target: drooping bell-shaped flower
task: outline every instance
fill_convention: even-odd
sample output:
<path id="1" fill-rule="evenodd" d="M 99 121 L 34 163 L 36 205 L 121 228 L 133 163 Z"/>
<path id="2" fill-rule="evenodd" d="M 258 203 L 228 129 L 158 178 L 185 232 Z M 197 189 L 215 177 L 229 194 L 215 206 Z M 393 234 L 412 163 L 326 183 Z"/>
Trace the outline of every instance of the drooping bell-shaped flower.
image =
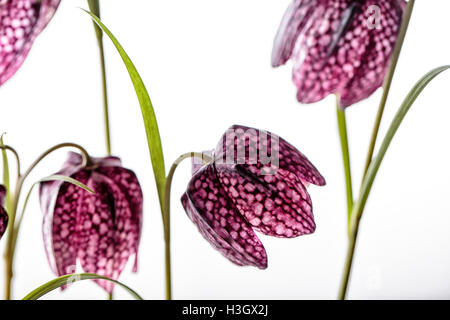
<path id="1" fill-rule="evenodd" d="M 283 139 L 269 132 L 240 126 L 232 126 L 223 136 L 215 150 L 204 154 L 211 155 L 207 164 L 194 160 L 193 175 L 182 198 L 182 203 L 189 217 L 197 227 L 206 240 L 232 262 L 240 266 L 249 265 L 263 269 L 267 267 L 267 254 L 255 231 L 275 237 L 290 238 L 312 233 L 316 231 L 311 200 L 306 188 L 311 183 L 321 186 L 326 184 L 324 178 L 304 155 Z"/>
<path id="2" fill-rule="evenodd" d="M 34 41 L 50 21 L 54 14 L 61 0 L 4 0 L 0 2 L 0 85 L 7 81 L 11 77 L 12 77 L 22 64 L 31 48 Z"/>
<path id="3" fill-rule="evenodd" d="M 44 214 L 43 225 L 43 236 L 48 259 L 52 270 L 59 276 L 75 272 L 77 259 L 85 272 L 100 274 L 117 280 L 131 255 L 135 254 L 135 262 L 133 272 L 137 271 L 137 255 L 141 231 L 142 213 L 142 192 L 136 175 L 131 171 L 122 167 L 120 159 L 115 157 L 91 158 L 86 167 L 82 166 L 82 158 L 79 154 L 71 152 L 67 160 L 58 174 L 68 176 L 83 183 L 95 192 L 95 195 L 73 184 L 60 181 L 54 181 L 42 183 L 40 189 L 40 196 L 41 208 Z M 113 288 L 113 283 L 101 280 L 97 282 L 110 293 Z"/>
<path id="4" fill-rule="evenodd" d="M 289 59 L 293 59 L 293 80 L 297 88 L 297 98 L 300 103 L 312 103 L 321 100 L 331 93 L 338 94 L 340 107 L 344 108 L 360 101 L 370 96 L 383 83 L 396 42 L 406 4 L 405 0 L 293 0 L 286 12 L 274 42 L 274 46 L 272 54 L 272 66 L 277 67 L 286 63 Z"/>
<path id="5" fill-rule="evenodd" d="M 5 209 L 4 210 L 4 205 L 6 194 L 6 188 L 2 185 L 0 185 L 0 238 L 3 236 L 6 230 L 8 223 L 8 215 Z"/>

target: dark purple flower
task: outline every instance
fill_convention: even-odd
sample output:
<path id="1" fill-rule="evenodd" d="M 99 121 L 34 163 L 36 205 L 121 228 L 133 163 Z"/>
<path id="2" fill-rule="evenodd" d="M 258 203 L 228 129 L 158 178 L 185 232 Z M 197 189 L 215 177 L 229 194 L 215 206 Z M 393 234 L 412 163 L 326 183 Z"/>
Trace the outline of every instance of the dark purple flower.
<path id="1" fill-rule="evenodd" d="M 6 230 L 8 223 L 8 215 L 6 211 L 3 206 L 4 206 L 5 199 L 6 195 L 6 188 L 2 185 L 0 185 L 0 238 L 3 236 Z"/>
<path id="2" fill-rule="evenodd" d="M 197 226 L 201 234 L 218 250 L 231 261 L 238 265 L 251 265 L 263 269 L 267 267 L 267 257 L 265 249 L 254 231 L 255 230 L 267 235 L 285 238 L 291 238 L 315 232 L 315 225 L 312 208 L 312 203 L 306 188 L 311 183 L 322 186 L 326 181 L 304 155 L 283 139 L 271 133 L 241 126 L 233 126 L 223 136 L 215 150 L 209 153 L 213 160 L 202 166 L 195 162 L 193 168 L 193 175 L 186 192 L 182 197 L 182 203 L 189 217 Z"/>
<path id="3" fill-rule="evenodd" d="M 44 214 L 43 225 L 43 235 L 48 259 L 53 271 L 59 276 L 75 272 L 77 258 L 85 272 L 100 274 L 114 279 L 118 279 L 130 256 L 135 254 L 135 263 L 133 271 L 137 271 L 137 255 L 141 231 L 142 213 L 142 191 L 136 176 L 133 172 L 122 167 L 120 159 L 115 157 L 91 158 L 90 164 L 83 168 L 81 155 L 71 152 L 59 174 L 72 177 L 94 190 L 95 194 L 90 193 L 83 189 L 70 183 L 59 181 L 41 183 L 40 192 L 41 207 Z M 106 290 L 111 293 L 113 286 L 112 282 L 102 281 L 97 282 Z"/>
<path id="4" fill-rule="evenodd" d="M 53 16 L 61 0 L 4 0 L 0 2 L 0 85 L 7 81 L 19 69 L 26 57 L 35 39 L 47 25 Z"/>
<path id="5" fill-rule="evenodd" d="M 378 88 L 382 85 L 397 38 L 406 2 L 401 0 L 293 0 L 284 17 L 275 40 L 272 55 L 272 64 L 275 68 L 285 63 L 291 58 L 293 61 L 293 80 L 298 90 L 297 95 L 298 101 L 304 103 L 312 103 L 321 100 L 331 93 L 336 93 L 339 97 L 340 106 L 344 108 L 368 97 Z"/>

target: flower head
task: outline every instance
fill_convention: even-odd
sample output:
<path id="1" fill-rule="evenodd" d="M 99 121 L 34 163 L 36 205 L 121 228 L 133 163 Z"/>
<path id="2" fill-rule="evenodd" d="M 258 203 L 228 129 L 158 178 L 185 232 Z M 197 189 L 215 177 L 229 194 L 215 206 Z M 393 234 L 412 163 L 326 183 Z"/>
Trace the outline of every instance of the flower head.
<path id="1" fill-rule="evenodd" d="M 22 64 L 31 48 L 34 41 L 50 21 L 59 5 L 60 0 L 5 0 L 0 2 L 0 85 L 7 81 L 11 77 L 12 77 Z"/>
<path id="2" fill-rule="evenodd" d="M 293 61 L 293 80 L 298 90 L 297 95 L 298 102 L 311 103 L 321 100 L 331 93 L 336 93 L 339 97 L 339 104 L 343 108 L 358 102 L 368 97 L 378 88 L 382 85 L 397 38 L 406 4 L 405 0 L 293 0 L 286 12 L 275 40 L 272 55 L 272 64 L 275 68 L 285 63 L 291 58 Z"/>
<path id="3" fill-rule="evenodd" d="M 52 269 L 59 276 L 75 272 L 77 258 L 85 272 L 100 274 L 114 279 L 118 279 L 130 256 L 135 254 L 135 263 L 133 271 L 137 270 L 137 256 L 141 230 L 142 212 L 142 191 L 136 176 L 133 172 L 122 167 L 120 159 L 115 157 L 91 158 L 89 163 L 86 167 L 82 166 L 82 159 L 80 155 L 71 152 L 59 174 L 72 177 L 94 190 L 95 194 L 90 193 L 83 189 L 67 182 L 57 181 L 41 183 L 40 194 L 41 207 L 44 214 L 43 227 L 43 235 L 48 259 Z M 110 293 L 113 287 L 112 283 L 101 280 L 97 282 Z"/>
<path id="4" fill-rule="evenodd" d="M 326 181 L 304 155 L 283 139 L 271 133 L 241 126 L 232 126 L 223 136 L 215 150 L 209 153 L 212 157 L 210 162 L 201 166 L 196 162 L 193 168 L 193 176 L 182 199 L 182 203 L 190 219 L 194 222 L 205 239 L 231 261 L 238 265 L 249 265 L 264 269 L 267 265 L 267 257 L 265 249 L 256 234 L 255 230 L 267 235 L 285 238 L 290 238 L 312 233 L 315 231 L 312 203 L 306 188 L 311 183 L 322 186 Z"/>
<path id="5" fill-rule="evenodd" d="M 8 223 L 8 215 L 6 211 L 3 206 L 4 206 L 5 199 L 6 195 L 6 188 L 2 185 L 0 185 L 0 238 L 3 236 L 6 230 Z"/>

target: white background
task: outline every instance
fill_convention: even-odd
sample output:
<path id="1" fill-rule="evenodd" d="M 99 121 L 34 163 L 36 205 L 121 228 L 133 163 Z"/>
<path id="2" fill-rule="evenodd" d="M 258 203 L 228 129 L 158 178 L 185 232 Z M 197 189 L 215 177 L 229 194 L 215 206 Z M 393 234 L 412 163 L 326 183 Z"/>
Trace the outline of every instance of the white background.
<path id="1" fill-rule="evenodd" d="M 335 117 L 334 96 L 314 105 L 299 105 L 295 98 L 295 89 L 291 81 L 291 65 L 274 70 L 270 66 L 272 41 L 283 13 L 290 1 L 247 0 L 135 1 L 102 1 L 103 19 L 127 50 L 144 79 L 155 107 L 163 143 L 167 168 L 180 153 L 212 149 L 223 132 L 232 124 L 241 124 L 273 131 L 292 143 L 311 159 L 328 181 L 325 187 L 310 186 L 317 226 L 315 234 L 288 240 L 261 236 L 269 257 L 269 268 L 264 271 L 232 265 L 206 242 L 186 216 L 179 201 L 191 174 L 188 161 L 179 167 L 175 177 L 173 192 L 173 278 L 175 298 L 334 299 L 337 295 L 346 247 L 346 217 L 344 179 Z M 395 138 L 379 172 L 363 218 L 349 297 L 374 299 L 385 298 L 450 298 L 450 150 L 448 142 L 450 114 L 449 103 L 450 73 L 444 73 L 431 83 L 413 107 Z M 0 131 L 7 132 L 6 142 L 19 150 L 24 167 L 46 148 L 58 143 L 68 141 L 80 143 L 93 155 L 101 156 L 105 154 L 98 52 L 90 18 L 77 7 L 86 7 L 85 1 L 65 0 L 48 28 L 40 35 L 21 70 L 0 89 Z M 107 59 L 113 150 L 139 177 L 145 194 L 144 224 L 140 254 L 139 273 L 132 275 L 130 263 L 120 279 L 148 299 L 162 299 L 164 295 L 162 223 L 139 105 L 123 64 L 109 40 L 105 39 Z M 448 39 L 450 3 L 446 0 L 418 1 L 397 71 L 381 130 L 382 136 L 406 93 L 423 74 L 433 68 L 450 62 L 450 43 Z M 15 269 L 14 298 L 21 298 L 32 289 L 53 278 L 46 260 L 41 237 L 41 216 L 37 193 L 33 193 L 19 238 Z M 369 99 L 347 110 L 355 188 L 359 185 L 370 133 L 381 90 Z M 101 288 L 89 281 L 74 285 L 63 293 L 56 291 L 46 297 L 53 299 L 104 299 L 106 295 Z M 65 151 L 59 151 L 43 162 L 33 174 L 27 184 L 58 170 L 65 157 Z M 127 293 L 117 288 L 116 298 L 128 298 Z"/>

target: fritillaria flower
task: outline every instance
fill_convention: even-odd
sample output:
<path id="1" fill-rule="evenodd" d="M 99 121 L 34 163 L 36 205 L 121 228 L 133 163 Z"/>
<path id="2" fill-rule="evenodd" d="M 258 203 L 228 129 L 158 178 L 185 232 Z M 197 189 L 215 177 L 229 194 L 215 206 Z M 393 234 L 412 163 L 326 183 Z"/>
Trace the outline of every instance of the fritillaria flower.
<path id="1" fill-rule="evenodd" d="M 189 217 L 197 227 L 206 240 L 232 262 L 240 266 L 249 265 L 263 269 L 267 267 L 267 254 L 255 231 L 271 236 L 289 238 L 314 233 L 315 227 L 311 200 L 306 188 L 310 184 L 325 185 L 325 180 L 318 171 L 304 155 L 283 139 L 271 133 L 241 126 L 232 126 L 223 136 L 215 150 L 207 153 L 211 156 L 206 164 L 195 162 L 193 168 L 193 175 L 182 198 L 182 203 Z"/>
<path id="2" fill-rule="evenodd" d="M 131 255 L 135 254 L 135 262 L 133 271 L 137 272 L 137 256 L 141 230 L 142 212 L 142 191 L 136 176 L 133 172 L 122 167 L 120 159 L 115 157 L 91 158 L 87 166 L 82 166 L 82 158 L 79 154 L 70 152 L 67 160 L 58 174 L 68 176 L 84 184 L 96 193 L 90 193 L 76 185 L 60 181 L 45 182 L 41 184 L 40 193 L 41 207 L 44 215 L 43 226 L 43 234 L 48 260 L 53 271 L 59 276 L 75 272 L 75 267 L 78 259 L 85 272 L 100 274 L 117 280 Z M 110 293 L 113 288 L 113 283 L 101 280 L 97 282 Z"/>
<path id="3" fill-rule="evenodd" d="M 22 64 L 31 48 L 34 41 L 50 21 L 59 5 L 60 0 L 4 0 L 0 2 L 0 85 L 7 81 L 11 77 L 12 77 Z"/>
<path id="4" fill-rule="evenodd" d="M 284 17 L 275 40 L 272 55 L 272 66 L 277 67 L 286 63 L 289 59 L 293 59 L 293 80 L 298 90 L 297 95 L 298 102 L 311 103 L 321 100 L 331 93 L 338 94 L 340 107 L 344 108 L 360 101 L 368 97 L 378 88 L 382 85 L 397 38 L 406 4 L 405 0 L 293 0 Z"/>
<path id="5" fill-rule="evenodd" d="M 0 185 L 0 238 L 2 237 L 6 230 L 8 223 L 8 215 L 6 211 L 3 206 L 4 206 L 5 199 L 6 195 L 6 188 L 2 185 Z"/>

